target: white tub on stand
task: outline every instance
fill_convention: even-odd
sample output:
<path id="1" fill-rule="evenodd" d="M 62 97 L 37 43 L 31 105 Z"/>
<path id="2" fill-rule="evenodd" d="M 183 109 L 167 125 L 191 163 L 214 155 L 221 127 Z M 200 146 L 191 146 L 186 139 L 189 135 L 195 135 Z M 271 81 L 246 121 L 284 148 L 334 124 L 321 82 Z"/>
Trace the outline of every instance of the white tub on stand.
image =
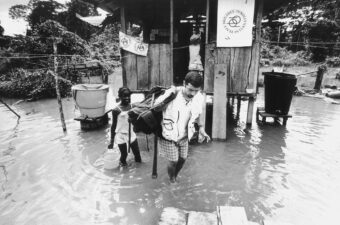
<path id="1" fill-rule="evenodd" d="M 109 90 L 109 86 L 105 84 L 79 84 L 72 87 L 72 93 L 75 103 L 78 108 L 80 113 L 79 117 L 75 118 L 75 120 L 80 121 L 81 129 L 88 130 L 95 129 L 103 126 L 108 123 L 108 114 L 111 110 L 106 109 L 107 101 L 107 95 Z"/>

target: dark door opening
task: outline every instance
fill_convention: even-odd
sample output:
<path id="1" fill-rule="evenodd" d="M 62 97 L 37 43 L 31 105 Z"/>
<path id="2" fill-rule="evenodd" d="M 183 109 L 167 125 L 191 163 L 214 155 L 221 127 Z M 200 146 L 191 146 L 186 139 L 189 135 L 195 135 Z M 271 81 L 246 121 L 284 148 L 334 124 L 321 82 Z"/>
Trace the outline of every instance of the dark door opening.
<path id="1" fill-rule="evenodd" d="M 187 0 L 183 1 L 174 1 L 174 33 L 173 56 L 173 60 L 174 82 L 175 85 L 182 85 L 186 74 L 189 70 L 190 52 L 189 53 L 190 38 L 193 34 L 193 30 L 198 30 L 201 36 L 200 43 L 200 49 L 199 53 L 201 60 L 203 66 L 204 64 L 205 35 L 206 17 L 206 1 L 200 0 Z"/>

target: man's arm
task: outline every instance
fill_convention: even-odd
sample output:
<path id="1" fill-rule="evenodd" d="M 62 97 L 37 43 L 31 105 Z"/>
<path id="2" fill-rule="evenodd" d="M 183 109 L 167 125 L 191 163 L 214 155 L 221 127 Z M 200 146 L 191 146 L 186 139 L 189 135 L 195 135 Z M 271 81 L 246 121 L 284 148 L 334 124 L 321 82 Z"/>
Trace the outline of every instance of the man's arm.
<path id="1" fill-rule="evenodd" d="M 197 103 L 195 112 L 200 115 L 196 118 L 196 122 L 199 128 L 199 133 L 198 142 L 201 143 L 205 140 L 208 142 L 211 140 L 208 134 L 206 133 L 205 128 L 205 114 L 203 114 L 204 108 L 206 107 L 205 103 L 206 105 L 205 95 L 199 92 L 197 95 L 196 101 Z"/>

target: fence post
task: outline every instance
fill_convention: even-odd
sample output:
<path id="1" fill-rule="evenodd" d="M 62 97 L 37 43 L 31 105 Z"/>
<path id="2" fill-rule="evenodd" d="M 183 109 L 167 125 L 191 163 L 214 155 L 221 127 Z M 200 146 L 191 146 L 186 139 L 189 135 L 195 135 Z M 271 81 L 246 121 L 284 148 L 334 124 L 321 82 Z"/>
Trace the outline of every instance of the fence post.
<path id="1" fill-rule="evenodd" d="M 60 41 L 60 38 L 53 38 L 53 42 L 54 60 L 54 69 L 55 85 L 57 97 L 57 101 L 58 101 L 60 115 L 62 126 L 64 133 L 66 130 L 66 126 L 63 112 L 62 103 L 59 87 L 58 81 L 59 81 L 58 77 L 58 73 L 57 69 L 58 67 L 57 54 L 57 42 Z"/>
<path id="2" fill-rule="evenodd" d="M 320 65 L 318 68 L 317 73 L 316 82 L 315 80 L 314 90 L 320 91 L 323 78 L 324 73 L 327 71 L 327 66 L 325 65 Z"/>

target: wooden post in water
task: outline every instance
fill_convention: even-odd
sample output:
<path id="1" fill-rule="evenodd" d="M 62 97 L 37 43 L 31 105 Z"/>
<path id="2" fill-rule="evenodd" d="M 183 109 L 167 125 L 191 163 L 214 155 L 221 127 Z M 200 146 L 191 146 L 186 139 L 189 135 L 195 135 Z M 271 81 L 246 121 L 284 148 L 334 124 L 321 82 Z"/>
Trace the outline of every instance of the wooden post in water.
<path id="1" fill-rule="evenodd" d="M 314 90 L 320 91 L 323 78 L 324 73 L 328 70 L 327 69 L 326 65 L 322 65 L 318 67 L 316 81 L 315 80 Z"/>
<path id="2" fill-rule="evenodd" d="M 225 141 L 227 137 L 227 104 L 226 100 L 227 86 L 227 69 L 225 65 L 226 64 L 215 64 L 214 75 L 214 89 L 213 110 L 212 133 L 212 139 L 214 140 Z"/>
<path id="3" fill-rule="evenodd" d="M 57 42 L 61 41 L 60 40 L 60 38 L 53 38 L 53 42 L 54 60 L 54 69 L 55 85 L 57 97 L 57 101 L 58 101 L 60 115 L 62 126 L 64 133 L 66 130 L 66 126 L 63 111 L 61 98 L 58 81 L 59 81 L 58 77 L 57 66 L 58 68 L 57 53 Z"/>

